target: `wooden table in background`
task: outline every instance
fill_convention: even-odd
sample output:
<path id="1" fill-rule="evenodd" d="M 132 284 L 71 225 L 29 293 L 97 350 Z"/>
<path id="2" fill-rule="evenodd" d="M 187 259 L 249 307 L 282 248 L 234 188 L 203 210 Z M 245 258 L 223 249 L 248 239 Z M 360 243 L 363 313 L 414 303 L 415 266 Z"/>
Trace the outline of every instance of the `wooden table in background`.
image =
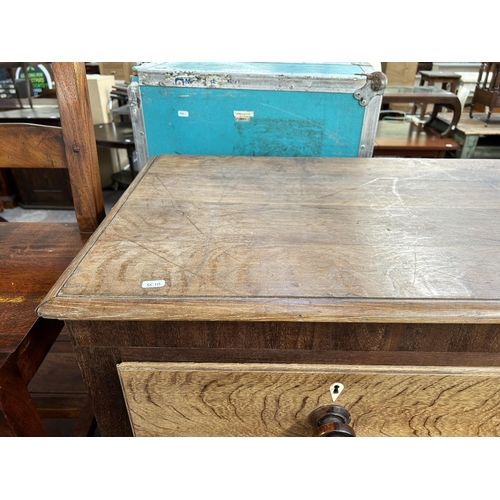
<path id="1" fill-rule="evenodd" d="M 435 87 L 419 86 L 415 87 L 401 86 L 387 86 L 384 92 L 382 104 L 384 105 L 398 103 L 410 103 L 416 105 L 422 105 L 423 112 L 428 105 L 433 105 L 432 112 L 425 125 L 430 126 L 435 120 L 437 115 L 442 108 L 452 111 L 451 120 L 449 126 L 440 132 L 442 137 L 448 137 L 454 129 L 460 118 L 461 114 L 461 104 L 456 94 Z"/>
<path id="2" fill-rule="evenodd" d="M 459 146 L 456 153 L 456 158 L 500 158 L 500 116 L 493 114 L 486 125 L 487 113 L 475 113 L 472 119 L 464 112 L 450 137 L 455 140 Z M 440 132 L 449 128 L 451 118 L 449 114 L 444 113 L 440 113 L 432 125 L 433 128 Z"/>
<path id="3" fill-rule="evenodd" d="M 456 93 L 458 85 L 461 79 L 461 75 L 457 73 L 449 71 L 418 71 L 421 76 L 420 85 L 423 86 L 427 83 L 430 86 L 441 83 L 441 88 L 444 90 L 448 90 L 447 88 L 449 85 L 449 92 Z"/>
<path id="4" fill-rule="evenodd" d="M 443 137 L 437 132 L 419 125 L 408 122 L 385 120 L 380 120 L 378 124 L 373 153 L 374 157 L 385 156 L 383 157 L 392 156 L 404 158 L 411 157 L 443 158 L 447 152 L 453 151 L 457 149 L 458 145 L 453 139 L 447 137 Z"/>
<path id="5" fill-rule="evenodd" d="M 126 150 L 129 163 L 129 170 L 125 172 L 119 172 L 112 175 L 112 179 L 122 184 L 129 185 L 135 177 L 136 173 L 134 169 L 134 157 L 135 145 L 132 126 L 130 122 L 109 122 L 111 123 L 98 124 L 94 125 L 95 136 L 97 145 L 102 147 L 124 149 Z"/>
<path id="6" fill-rule="evenodd" d="M 36 105 L 32 108 L 20 108 L 0 111 L 0 122 L 7 123 L 30 123 L 46 125 L 60 126 L 60 115 L 56 100 L 52 98 L 53 104 Z"/>
<path id="7" fill-rule="evenodd" d="M 66 320 L 102 436 L 199 435 L 311 435 L 307 417 L 318 405 L 330 403 L 329 385 L 339 381 L 346 387 L 336 402 L 349 410 L 358 436 L 500 435 L 500 217 L 500 170 L 495 160 L 363 159 L 160 156 L 150 161 L 37 310 L 42 316 Z"/>

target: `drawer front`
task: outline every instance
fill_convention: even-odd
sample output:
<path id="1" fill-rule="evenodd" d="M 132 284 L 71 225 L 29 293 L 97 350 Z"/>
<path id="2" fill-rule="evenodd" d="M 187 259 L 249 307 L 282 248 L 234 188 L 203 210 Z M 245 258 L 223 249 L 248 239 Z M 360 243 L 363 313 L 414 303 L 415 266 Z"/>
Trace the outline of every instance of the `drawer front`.
<path id="1" fill-rule="evenodd" d="M 308 417 L 318 406 L 332 404 L 330 388 L 336 381 L 345 387 L 334 404 L 344 406 L 351 414 L 351 424 L 357 436 L 500 436 L 500 369 L 486 368 L 350 366 L 320 365 L 173 363 L 129 363 L 118 364 L 118 371 L 133 430 L 135 436 L 311 436 L 313 430 Z"/>

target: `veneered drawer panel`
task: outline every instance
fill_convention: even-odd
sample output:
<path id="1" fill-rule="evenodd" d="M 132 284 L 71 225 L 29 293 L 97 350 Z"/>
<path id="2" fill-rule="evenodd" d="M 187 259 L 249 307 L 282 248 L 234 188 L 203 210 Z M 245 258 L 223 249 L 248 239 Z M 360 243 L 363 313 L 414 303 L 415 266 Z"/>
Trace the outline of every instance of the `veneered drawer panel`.
<path id="1" fill-rule="evenodd" d="M 118 364 L 118 371 L 135 436 L 310 436 L 313 432 L 308 420 L 309 414 L 319 406 L 333 403 L 329 387 L 335 382 L 341 382 L 345 388 L 335 403 L 348 409 L 352 417 L 351 424 L 358 436 L 500 436 L 500 369 L 488 368 L 354 366 L 316 365 L 176 363 L 129 363 Z"/>

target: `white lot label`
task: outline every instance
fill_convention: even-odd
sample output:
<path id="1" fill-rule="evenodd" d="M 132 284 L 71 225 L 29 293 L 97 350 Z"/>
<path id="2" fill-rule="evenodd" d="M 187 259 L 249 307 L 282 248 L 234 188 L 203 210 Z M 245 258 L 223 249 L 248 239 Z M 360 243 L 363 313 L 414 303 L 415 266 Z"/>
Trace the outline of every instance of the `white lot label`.
<path id="1" fill-rule="evenodd" d="M 254 117 L 254 112 L 252 111 L 236 111 L 232 111 L 236 121 L 250 122 L 250 118 Z"/>
<path id="2" fill-rule="evenodd" d="M 165 280 L 151 280 L 147 281 L 143 281 L 142 284 L 142 288 L 155 288 L 164 287 L 165 285 Z"/>
<path id="3" fill-rule="evenodd" d="M 189 112 L 187 111 L 179 110 L 178 112 L 178 116 L 181 117 L 189 117 Z"/>

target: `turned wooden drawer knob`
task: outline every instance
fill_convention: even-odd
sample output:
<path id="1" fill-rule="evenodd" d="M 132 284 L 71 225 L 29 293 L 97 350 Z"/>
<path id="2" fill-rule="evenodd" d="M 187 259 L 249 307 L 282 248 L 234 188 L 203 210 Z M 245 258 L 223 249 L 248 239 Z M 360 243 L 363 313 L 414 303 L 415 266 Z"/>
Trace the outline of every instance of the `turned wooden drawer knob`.
<path id="1" fill-rule="evenodd" d="M 325 405 L 317 408 L 309 415 L 309 420 L 314 429 L 312 436 L 315 437 L 355 437 L 355 433 L 352 427 L 348 425 L 350 421 L 350 414 L 348 410 L 341 406 L 335 405 Z"/>

